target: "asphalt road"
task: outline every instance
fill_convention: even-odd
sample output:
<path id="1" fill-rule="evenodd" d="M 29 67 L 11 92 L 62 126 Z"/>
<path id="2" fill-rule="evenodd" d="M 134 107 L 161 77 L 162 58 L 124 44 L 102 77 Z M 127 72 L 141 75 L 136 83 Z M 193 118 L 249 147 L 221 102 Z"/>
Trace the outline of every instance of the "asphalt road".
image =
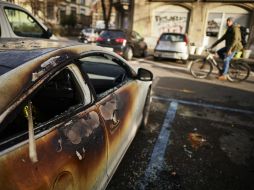
<path id="1" fill-rule="evenodd" d="M 221 190 L 243 190 L 254 189 L 254 95 L 254 79 L 253 74 L 247 81 L 240 83 L 231 83 L 227 81 L 223 82 L 216 80 L 216 72 L 209 79 L 194 79 L 188 71 L 188 66 L 180 63 L 172 63 L 168 61 L 163 61 L 159 63 L 148 60 L 138 59 L 130 63 L 134 65 L 138 65 L 151 70 L 154 74 L 155 78 L 152 90 L 152 101 L 148 124 L 145 128 L 141 128 L 122 161 L 106 190 L 144 189 L 165 190 L 165 189 L 174 190 Z"/>

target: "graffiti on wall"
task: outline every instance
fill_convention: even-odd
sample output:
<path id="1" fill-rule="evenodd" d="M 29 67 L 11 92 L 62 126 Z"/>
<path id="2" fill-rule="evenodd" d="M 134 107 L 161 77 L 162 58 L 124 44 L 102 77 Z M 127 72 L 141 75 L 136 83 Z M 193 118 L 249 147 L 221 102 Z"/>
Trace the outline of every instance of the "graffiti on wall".
<path id="1" fill-rule="evenodd" d="M 168 12 L 163 11 L 165 12 L 156 12 L 153 19 L 153 33 L 156 37 L 157 36 L 164 32 L 183 33 L 187 32 L 186 31 L 186 29 L 188 14 L 187 12 L 172 12 L 174 13 L 167 11 Z"/>

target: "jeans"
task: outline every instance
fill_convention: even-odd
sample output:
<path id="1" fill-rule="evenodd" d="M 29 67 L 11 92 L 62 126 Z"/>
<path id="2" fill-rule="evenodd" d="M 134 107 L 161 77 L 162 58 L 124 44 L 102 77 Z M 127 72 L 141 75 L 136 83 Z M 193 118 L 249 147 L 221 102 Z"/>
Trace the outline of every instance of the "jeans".
<path id="1" fill-rule="evenodd" d="M 224 62 L 222 74 L 225 75 L 227 75 L 229 68 L 230 61 L 231 61 L 236 53 L 236 51 L 231 52 L 231 54 L 229 55 L 227 55 L 227 48 L 225 47 L 220 49 L 217 52 L 219 56 Z"/>

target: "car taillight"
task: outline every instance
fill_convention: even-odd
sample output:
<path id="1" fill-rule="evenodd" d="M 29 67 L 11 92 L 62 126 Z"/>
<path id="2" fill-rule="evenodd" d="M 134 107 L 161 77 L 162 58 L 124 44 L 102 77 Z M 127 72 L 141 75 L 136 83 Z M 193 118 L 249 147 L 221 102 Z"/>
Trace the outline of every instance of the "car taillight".
<path id="1" fill-rule="evenodd" d="M 105 40 L 101 37 L 98 37 L 96 40 L 96 42 L 101 42 Z"/>
<path id="2" fill-rule="evenodd" d="M 188 42 L 188 39 L 186 35 L 184 37 L 184 41 L 186 44 L 187 46 Z"/>
<path id="3" fill-rule="evenodd" d="M 126 39 L 124 38 L 117 38 L 114 40 L 118 43 L 120 43 L 124 45 L 126 44 Z"/>

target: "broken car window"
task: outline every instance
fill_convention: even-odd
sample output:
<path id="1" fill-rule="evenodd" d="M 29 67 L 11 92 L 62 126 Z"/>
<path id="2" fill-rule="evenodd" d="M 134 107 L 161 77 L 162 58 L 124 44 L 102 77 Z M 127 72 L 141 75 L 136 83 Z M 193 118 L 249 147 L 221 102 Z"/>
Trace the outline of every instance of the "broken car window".
<path id="1" fill-rule="evenodd" d="M 81 67 L 83 71 L 87 73 L 93 86 L 95 90 L 97 95 L 101 94 L 107 91 L 111 91 L 116 87 L 122 84 L 127 81 L 127 74 L 125 69 L 114 61 L 113 57 L 102 55 L 95 55 L 91 56 L 88 56 L 81 59 L 80 58 L 81 63 Z"/>
<path id="2" fill-rule="evenodd" d="M 73 109 L 83 103 L 83 95 L 81 89 L 73 75 L 73 74 L 70 70 L 66 68 L 43 85 L 33 94 L 30 100 L 32 102 L 33 121 L 35 127 L 42 123 L 46 122 L 58 116 L 71 109 Z M 21 138 L 20 141 L 27 137 L 28 124 L 27 119 L 27 103 L 29 100 L 25 100 L 27 101 L 22 104 L 12 113 L 7 117 L 0 129 L 0 151 L 2 145 L 9 141 L 13 138 Z"/>

